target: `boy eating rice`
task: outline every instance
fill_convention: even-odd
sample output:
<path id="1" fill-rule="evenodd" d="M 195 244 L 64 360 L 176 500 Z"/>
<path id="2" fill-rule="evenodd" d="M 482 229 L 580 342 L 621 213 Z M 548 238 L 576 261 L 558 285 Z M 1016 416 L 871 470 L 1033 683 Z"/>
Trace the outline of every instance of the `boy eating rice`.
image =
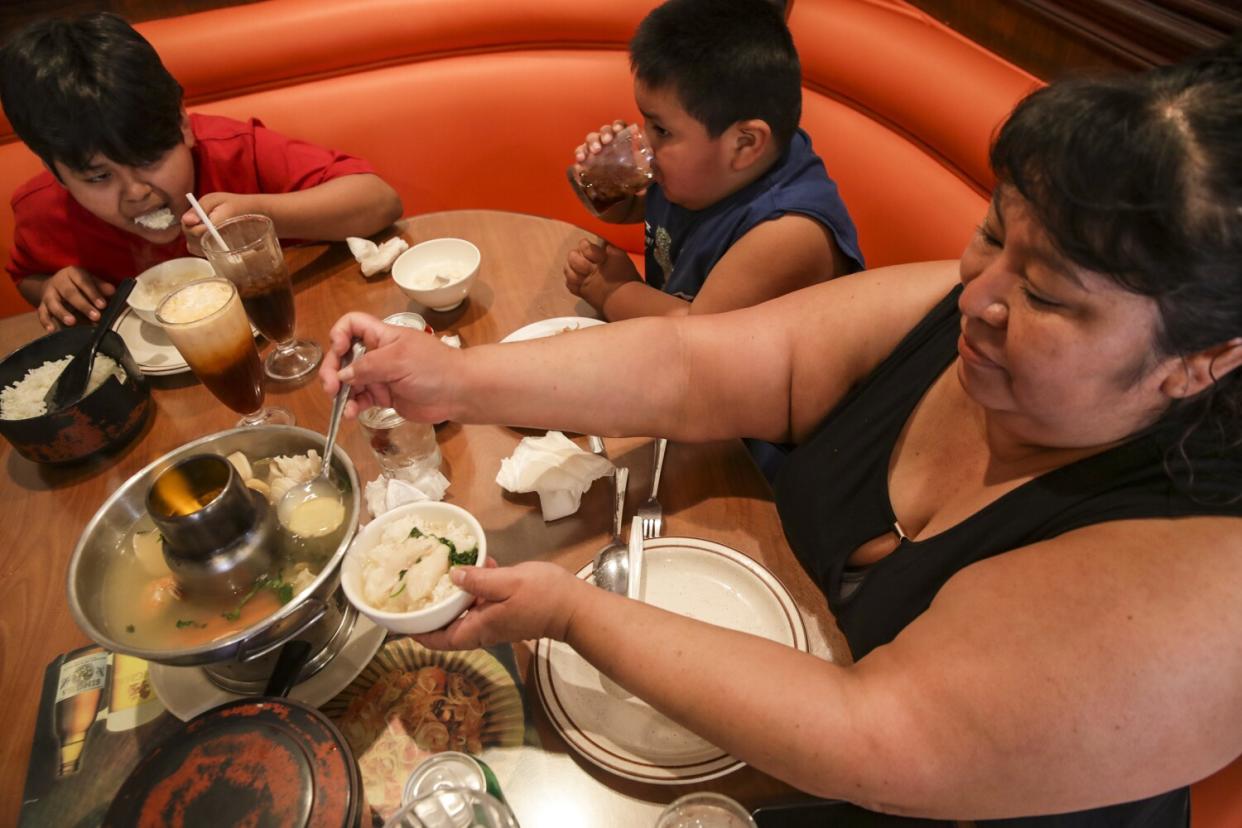
<path id="1" fill-rule="evenodd" d="M 75 324 L 77 313 L 95 321 L 118 282 L 165 260 L 200 252 L 199 241 L 205 230 L 184 195 L 194 191 L 214 222 L 249 212 L 270 216 L 281 238 L 334 240 L 374 234 L 402 215 L 401 199 L 364 160 L 280 135 L 259 123 L 185 112 L 180 84 L 172 77 L 149 42 L 117 15 L 95 12 L 72 20 L 53 19 L 37 22 L 17 33 L 0 51 L 0 101 L 16 133 L 48 168 L 12 194 L 16 232 L 8 270 L 23 296 L 35 306 L 44 328 Z"/>

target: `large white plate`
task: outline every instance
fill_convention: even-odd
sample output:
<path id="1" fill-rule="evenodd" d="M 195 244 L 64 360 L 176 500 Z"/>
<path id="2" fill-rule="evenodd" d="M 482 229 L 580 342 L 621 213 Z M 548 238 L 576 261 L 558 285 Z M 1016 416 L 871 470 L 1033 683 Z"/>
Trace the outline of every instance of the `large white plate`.
<path id="1" fill-rule="evenodd" d="M 569 331 L 606 324 L 603 320 L 585 317 L 558 317 L 543 320 L 529 324 L 505 336 L 501 341 L 505 343 L 523 341 L 541 338 Z"/>
<path id="2" fill-rule="evenodd" d="M 127 308 L 121 314 L 113 329 L 121 336 L 140 370 L 146 375 L 163 375 L 179 373 L 189 370 L 188 365 L 179 352 L 159 326 L 145 321 Z"/>
<path id="3" fill-rule="evenodd" d="M 292 687 L 288 695 L 293 699 L 318 707 L 330 701 L 359 675 L 382 645 L 386 632 L 360 613 L 343 648 L 316 674 Z M 184 721 L 219 705 L 243 697 L 225 690 L 212 683 L 200 667 L 179 667 L 150 662 L 149 675 L 152 686 L 160 700 L 169 711 Z"/>
<path id="4" fill-rule="evenodd" d="M 555 728 L 572 748 L 595 765 L 625 778 L 656 784 L 689 784 L 720 777 L 743 766 L 742 762 L 670 720 L 610 681 L 563 643 L 542 638 L 536 646 L 536 685 L 540 700 Z M 770 572 L 741 552 L 711 541 L 689 538 L 657 538 L 645 542 L 644 600 L 648 603 L 705 622 L 757 635 L 808 652 L 806 628 L 790 594 Z M 591 576 L 591 563 L 577 573 L 582 579 Z"/>

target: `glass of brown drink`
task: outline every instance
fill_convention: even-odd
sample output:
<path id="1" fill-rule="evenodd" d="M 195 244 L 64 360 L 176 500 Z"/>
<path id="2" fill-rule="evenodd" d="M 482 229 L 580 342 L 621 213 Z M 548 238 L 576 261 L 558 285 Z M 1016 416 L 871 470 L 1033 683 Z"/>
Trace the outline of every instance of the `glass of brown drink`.
<path id="1" fill-rule="evenodd" d="M 212 235 L 203 236 L 202 248 L 217 275 L 227 278 L 236 285 L 246 313 L 260 333 L 276 345 L 263 362 L 267 375 L 275 380 L 286 381 L 301 378 L 315 370 L 322 357 L 322 350 L 314 341 L 294 339 L 295 313 L 292 286 L 287 266 L 270 217 L 261 215 L 243 215 L 218 223 L 217 229 L 228 248 L 224 250 Z"/>
<path id="2" fill-rule="evenodd" d="M 293 424 L 293 415 L 284 408 L 263 406 L 265 397 L 263 372 L 253 334 L 236 287 L 231 281 L 217 277 L 188 283 L 168 295 L 156 309 L 156 316 L 168 336 L 195 374 L 220 401 L 243 416 L 237 425 Z"/>
<path id="3" fill-rule="evenodd" d="M 653 155 L 639 127 L 632 124 L 613 134 L 611 142 L 602 145 L 601 152 L 588 154 L 585 161 L 571 165 L 568 171 L 569 179 L 579 197 L 593 211 L 602 211 L 629 197 L 636 195 L 648 187 L 653 177 Z"/>

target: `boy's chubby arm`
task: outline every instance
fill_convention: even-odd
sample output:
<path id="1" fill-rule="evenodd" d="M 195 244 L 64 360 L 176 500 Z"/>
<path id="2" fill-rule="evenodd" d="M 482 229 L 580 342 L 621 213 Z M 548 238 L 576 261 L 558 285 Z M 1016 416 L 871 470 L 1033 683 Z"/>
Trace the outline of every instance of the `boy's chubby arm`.
<path id="1" fill-rule="evenodd" d="M 685 312 L 690 314 L 715 313 L 755 305 L 814 284 L 830 280 L 849 271 L 852 264 L 839 249 L 831 232 L 819 222 L 807 216 L 791 213 L 755 226 L 734 243 L 712 269 L 699 292 Z"/>
<path id="2" fill-rule="evenodd" d="M 247 213 L 261 213 L 272 218 L 278 237 L 325 241 L 339 241 L 351 236 L 370 236 L 402 217 L 402 201 L 394 189 L 378 176 L 370 173 L 359 173 L 332 179 L 307 189 L 286 193 L 237 194 L 222 192 L 206 193 L 198 199 L 214 223 Z M 201 255 L 201 238 L 207 232 L 194 210 L 189 210 L 181 218 L 190 251 Z"/>
<path id="3" fill-rule="evenodd" d="M 712 270 L 693 303 L 665 293 L 644 283 L 624 252 L 610 245 L 604 248 L 585 239 L 569 255 L 564 270 L 568 290 L 585 299 L 611 321 L 642 316 L 716 313 L 751 306 L 846 273 L 851 263 L 840 251 L 830 231 L 814 219 L 798 214 L 788 214 L 755 226 L 733 245 Z"/>
<path id="4" fill-rule="evenodd" d="M 18 292 L 36 308 L 40 324 L 49 332 L 56 330 L 58 326 L 74 326 L 78 313 L 93 321 L 99 320 L 100 312 L 106 305 L 108 299 L 115 291 L 115 287 L 110 283 L 97 279 L 84 269 L 71 265 L 50 275 L 25 277 L 17 283 Z"/>

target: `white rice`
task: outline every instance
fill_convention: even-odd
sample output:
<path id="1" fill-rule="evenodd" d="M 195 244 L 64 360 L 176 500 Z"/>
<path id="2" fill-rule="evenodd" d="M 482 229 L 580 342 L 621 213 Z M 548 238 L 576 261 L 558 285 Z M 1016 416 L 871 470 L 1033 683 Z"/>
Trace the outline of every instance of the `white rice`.
<path id="1" fill-rule="evenodd" d="M 166 207 L 164 207 L 139 216 L 134 219 L 135 223 L 140 225 L 149 229 L 158 230 L 168 229 L 176 222 L 176 218 L 170 209 Z"/>
<path id="2" fill-rule="evenodd" d="M 65 357 L 58 360 L 46 362 L 40 366 L 29 371 L 22 379 L 0 391 L 0 419 L 19 420 L 40 416 L 47 413 L 44 398 L 52 385 L 68 365 L 72 357 Z M 113 358 L 97 352 L 85 393 L 89 394 L 100 386 L 110 376 L 115 376 L 119 382 L 126 382 L 125 371 Z"/>
<path id="3" fill-rule="evenodd" d="M 449 540 L 460 554 L 478 548 L 478 540 L 468 526 L 456 521 L 440 523 L 411 516 L 396 520 L 385 526 L 375 546 L 359 554 L 363 598 L 371 607 L 388 612 L 407 612 L 421 609 L 439 602 L 457 590 L 449 578 L 448 548 L 432 536 Z M 411 538 L 410 534 L 415 527 L 422 532 L 424 537 Z"/>

